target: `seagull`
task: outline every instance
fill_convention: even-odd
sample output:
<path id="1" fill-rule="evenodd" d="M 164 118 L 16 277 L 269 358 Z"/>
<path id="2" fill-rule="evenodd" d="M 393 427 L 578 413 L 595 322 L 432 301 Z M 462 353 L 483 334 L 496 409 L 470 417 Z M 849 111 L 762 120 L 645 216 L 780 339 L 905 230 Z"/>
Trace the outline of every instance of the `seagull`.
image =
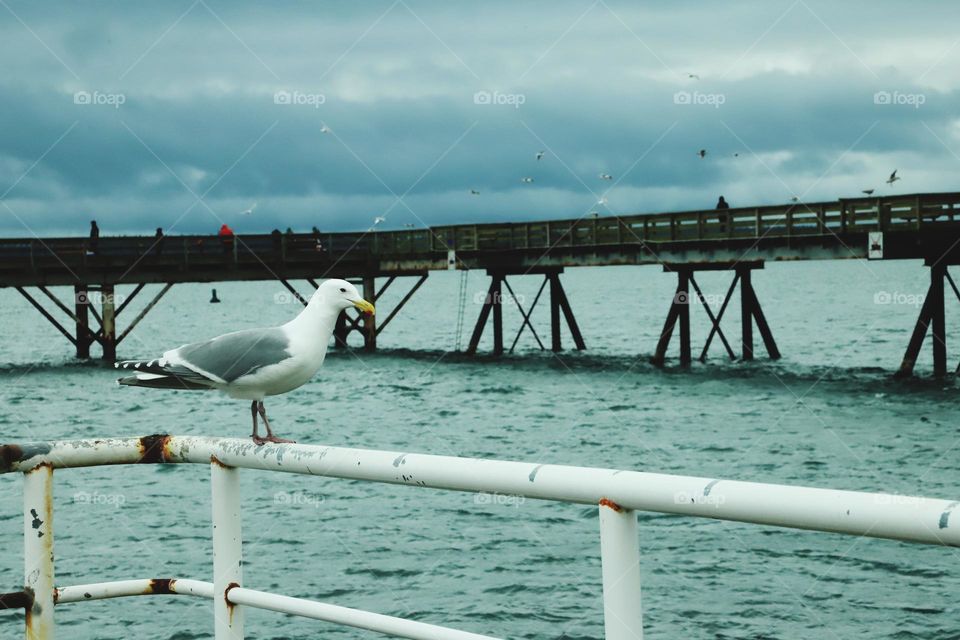
<path id="1" fill-rule="evenodd" d="M 739 153 L 737 152 L 736 152 L 732 155 L 735 157 L 739 157 Z"/>
<path id="2" fill-rule="evenodd" d="M 234 399 L 250 400 L 253 425 L 252 439 L 255 444 L 293 442 L 274 435 L 266 415 L 264 397 L 290 392 L 308 382 L 322 366 L 337 319 L 342 311 L 354 306 L 364 313 L 374 314 L 374 306 L 362 298 L 354 286 L 345 280 L 329 279 L 320 285 L 300 314 L 284 325 L 266 328 L 249 329 L 225 334 L 206 341 L 188 344 L 165 352 L 158 358 L 147 360 L 127 360 L 114 363 L 116 368 L 131 371 L 134 375 L 117 380 L 122 385 L 179 390 L 220 390 Z M 257 415 L 262 418 L 267 434 L 264 438 L 258 434 Z"/>
<path id="3" fill-rule="evenodd" d="M 698 154 L 700 158 L 704 158 L 705 157 L 707 153 L 706 149 L 700 149 L 698 152 Z"/>
<path id="4" fill-rule="evenodd" d="M 608 200 L 606 196 L 602 196 L 597 202 L 597 204 L 601 206 L 605 206 L 608 204 Z"/>
<path id="5" fill-rule="evenodd" d="M 901 178 L 896 175 L 898 170 L 894 170 L 891 174 L 886 183 L 890 185 L 893 185 L 893 183 L 901 179 Z"/>
<path id="6" fill-rule="evenodd" d="M 600 179 L 610 181 L 608 180 L 612 180 L 612 175 L 605 173 L 600 173 L 599 176 Z"/>
<path id="7" fill-rule="evenodd" d="M 694 79 L 698 80 L 700 79 L 699 75 L 693 73 L 689 73 L 687 74 L 689 79 Z"/>
<path id="8" fill-rule="evenodd" d="M 373 224 L 374 226 L 378 225 L 386 221 L 386 218 L 383 216 L 378 216 L 374 218 Z"/>
<path id="9" fill-rule="evenodd" d="M 252 206 L 245 210 L 241 212 L 241 215 L 251 215 L 255 210 L 258 204 L 258 203 L 255 202 Z"/>
<path id="10" fill-rule="evenodd" d="M 793 196 L 792 198 L 791 196 L 791 201 L 795 203 L 798 202 L 799 202 L 799 197 L 797 196 Z"/>
<path id="11" fill-rule="evenodd" d="M 521 182 L 526 183 L 533 183 L 534 181 L 535 180 L 531 177 L 523 177 L 521 180 Z"/>
<path id="12" fill-rule="evenodd" d="M 872 195 L 873 194 L 875 190 L 873 189 L 866 189 L 861 192 L 868 196 Z"/>
<path id="13" fill-rule="evenodd" d="M 321 128 L 320 132 L 325 134 L 330 133 L 332 132 L 330 128 L 325 124 L 323 124 Z"/>
<path id="14" fill-rule="evenodd" d="M 475 189 L 471 189 L 470 192 L 471 195 L 480 195 L 480 193 L 479 191 Z"/>
<path id="15" fill-rule="evenodd" d="M 540 161 L 545 154 L 545 151 L 541 150 L 542 151 L 538 151 L 536 155 L 536 160 L 539 161 Z"/>

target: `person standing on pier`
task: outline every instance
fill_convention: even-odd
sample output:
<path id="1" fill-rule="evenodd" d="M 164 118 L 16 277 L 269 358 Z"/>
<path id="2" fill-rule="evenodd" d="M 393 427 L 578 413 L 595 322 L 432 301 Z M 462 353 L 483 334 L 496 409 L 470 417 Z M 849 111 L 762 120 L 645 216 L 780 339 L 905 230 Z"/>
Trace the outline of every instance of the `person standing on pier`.
<path id="1" fill-rule="evenodd" d="M 729 213 L 723 213 L 718 216 L 720 224 L 720 234 L 726 234 L 727 230 L 727 224 L 729 220 Z M 716 207 L 717 210 L 728 210 L 730 207 L 724 197 L 720 194 Z"/>
<path id="2" fill-rule="evenodd" d="M 162 255 L 163 246 L 164 242 L 164 234 L 162 228 L 158 227 L 155 234 L 155 241 L 154 246 L 156 255 L 158 256 Z"/>
<path id="3" fill-rule="evenodd" d="M 91 219 L 91 225 L 89 237 L 89 252 L 95 255 L 98 253 L 98 248 L 100 231 L 96 221 Z"/>
<path id="4" fill-rule="evenodd" d="M 225 223 L 221 225 L 221 226 L 218 234 L 221 240 L 224 253 L 228 253 L 232 251 L 234 243 L 234 231 Z"/>

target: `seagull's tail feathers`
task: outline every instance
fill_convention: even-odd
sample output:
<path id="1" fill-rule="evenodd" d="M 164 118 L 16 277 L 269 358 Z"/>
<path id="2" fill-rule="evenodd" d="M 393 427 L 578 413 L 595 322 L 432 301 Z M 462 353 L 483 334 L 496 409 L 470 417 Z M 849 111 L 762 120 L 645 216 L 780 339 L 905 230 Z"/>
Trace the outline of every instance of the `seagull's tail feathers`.
<path id="1" fill-rule="evenodd" d="M 122 385 L 169 389 L 190 390 L 208 390 L 216 388 L 215 382 L 182 365 L 171 365 L 162 360 L 141 361 L 131 360 L 116 362 L 114 366 L 119 369 L 129 369 L 135 371 L 134 375 L 118 379 L 118 383 Z"/>

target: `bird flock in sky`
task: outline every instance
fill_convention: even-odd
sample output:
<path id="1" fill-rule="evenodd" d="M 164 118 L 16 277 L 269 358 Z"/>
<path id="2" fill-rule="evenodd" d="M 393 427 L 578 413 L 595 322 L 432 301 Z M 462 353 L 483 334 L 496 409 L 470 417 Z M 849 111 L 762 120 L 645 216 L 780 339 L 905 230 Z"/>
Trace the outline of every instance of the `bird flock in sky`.
<path id="1" fill-rule="evenodd" d="M 376 216 L 368 231 L 373 231 L 380 225 L 387 221 L 385 216 Z M 897 175 L 898 170 L 894 170 L 886 180 L 886 184 L 891 186 L 902 178 Z M 255 211 L 259 203 L 254 202 L 251 206 L 240 212 L 241 216 L 251 216 Z M 600 172 L 597 177 L 602 181 L 613 182 L 613 175 L 606 172 Z M 536 162 L 540 163 L 546 156 L 546 150 L 538 150 L 534 155 Z M 527 175 L 520 178 L 521 184 L 532 184 L 536 181 L 533 176 Z M 331 134 L 333 130 L 325 123 L 321 123 L 320 134 Z M 695 154 L 701 159 L 706 159 L 709 151 L 705 148 L 701 148 Z M 605 206 L 609 203 L 605 194 L 595 203 L 600 206 Z M 469 196 L 481 196 L 481 190 L 472 187 L 469 191 Z M 875 192 L 874 187 L 860 191 L 867 196 L 872 196 Z M 700 75 L 693 73 L 687 73 L 687 78 L 693 80 L 700 80 Z M 795 195 L 790 198 L 791 202 L 800 202 L 800 197 Z M 736 158 L 740 157 L 740 152 L 733 152 L 732 156 Z M 590 215 L 595 217 L 599 215 L 597 211 L 591 211 Z M 404 226 L 410 229 L 413 225 L 409 224 Z"/>

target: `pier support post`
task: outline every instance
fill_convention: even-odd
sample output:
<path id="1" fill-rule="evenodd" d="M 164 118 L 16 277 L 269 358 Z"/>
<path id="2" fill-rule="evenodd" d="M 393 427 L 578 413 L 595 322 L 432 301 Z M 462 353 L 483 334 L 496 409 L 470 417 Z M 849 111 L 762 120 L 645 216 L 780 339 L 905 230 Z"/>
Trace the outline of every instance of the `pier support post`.
<path id="1" fill-rule="evenodd" d="M 956 286 L 949 274 L 946 265 L 934 262 L 930 267 L 930 284 L 916 323 L 896 377 L 908 377 L 912 375 L 929 326 L 932 331 L 933 372 L 936 377 L 945 376 L 947 372 L 946 361 L 947 356 L 946 343 L 945 318 L 944 280 L 948 280 L 956 292 Z"/>
<path id="2" fill-rule="evenodd" d="M 25 636 L 27 640 L 48 640 L 54 637 L 54 571 L 53 522 L 53 468 L 45 463 L 23 474 L 24 539 L 24 590 L 30 599 L 26 615 L 26 631 Z"/>
<path id="3" fill-rule="evenodd" d="M 752 303 L 751 297 L 748 291 L 752 291 L 751 276 L 750 270 L 738 270 L 737 272 L 740 277 L 741 292 L 741 318 L 742 340 L 742 351 L 741 359 L 745 361 L 749 361 L 754 359 L 753 346 L 753 316 L 751 303 Z"/>
<path id="4" fill-rule="evenodd" d="M 502 289 L 503 275 L 498 275 L 494 277 L 491 288 L 491 302 L 493 314 L 493 323 L 494 355 L 499 356 L 503 354 L 503 325 L 502 302 Z"/>
<path id="5" fill-rule="evenodd" d="M 562 312 L 575 344 L 577 350 L 585 350 L 585 343 L 560 280 L 560 270 L 548 272 L 546 276 L 550 284 L 551 320 L 552 342 L 552 350 L 556 352 L 562 350 L 561 340 L 560 313 Z"/>
<path id="6" fill-rule="evenodd" d="M 90 358 L 90 346 L 92 342 L 92 336 L 89 326 L 89 293 L 86 285 L 75 285 L 74 289 L 75 299 L 76 333 L 76 340 L 75 342 L 77 358 Z"/>
<path id="7" fill-rule="evenodd" d="M 347 324 L 347 318 L 346 311 L 341 311 L 336 320 L 334 331 L 334 344 L 335 348 L 347 348 L 347 334 L 350 332 Z"/>
<path id="8" fill-rule="evenodd" d="M 244 618 L 242 608 L 229 602 L 228 597 L 229 590 L 235 586 L 242 586 L 242 551 L 240 486 L 238 468 L 224 466 L 219 460 L 211 459 L 213 570 L 215 640 L 244 640 Z"/>
<path id="9" fill-rule="evenodd" d="M 773 359 L 780 359 L 781 355 L 775 341 L 772 333 L 766 320 L 752 284 L 751 275 L 752 266 L 744 266 L 736 268 L 739 276 L 741 291 L 741 307 L 743 352 L 742 359 L 747 360 L 752 360 L 754 356 L 753 341 L 753 323 L 755 322 L 769 357 Z"/>
<path id="10" fill-rule="evenodd" d="M 607 499 L 601 499 L 599 506 L 601 545 L 601 561 L 603 592 L 605 640 L 642 640 L 643 635 L 637 518 L 635 511 L 626 509 Z"/>
<path id="11" fill-rule="evenodd" d="M 476 353 L 486 324 L 492 310 L 494 310 L 494 355 L 501 355 L 503 351 L 502 330 L 502 310 L 500 306 L 503 274 L 496 272 L 490 272 L 491 283 L 483 302 L 479 316 L 471 337 L 466 353 L 472 355 Z M 499 350 L 498 347 L 498 336 L 499 338 Z"/>
<path id="12" fill-rule="evenodd" d="M 377 338 L 376 316 L 371 314 L 364 314 L 362 319 L 364 335 L 364 342 L 365 350 L 370 351 L 375 351 Z M 374 303 L 376 302 L 378 295 L 376 288 L 374 276 L 364 276 L 362 284 L 362 294 L 365 299 Z"/>
<path id="13" fill-rule="evenodd" d="M 114 285 L 103 285 L 101 289 L 102 336 L 102 359 L 109 362 L 116 361 L 116 338 Z"/>

